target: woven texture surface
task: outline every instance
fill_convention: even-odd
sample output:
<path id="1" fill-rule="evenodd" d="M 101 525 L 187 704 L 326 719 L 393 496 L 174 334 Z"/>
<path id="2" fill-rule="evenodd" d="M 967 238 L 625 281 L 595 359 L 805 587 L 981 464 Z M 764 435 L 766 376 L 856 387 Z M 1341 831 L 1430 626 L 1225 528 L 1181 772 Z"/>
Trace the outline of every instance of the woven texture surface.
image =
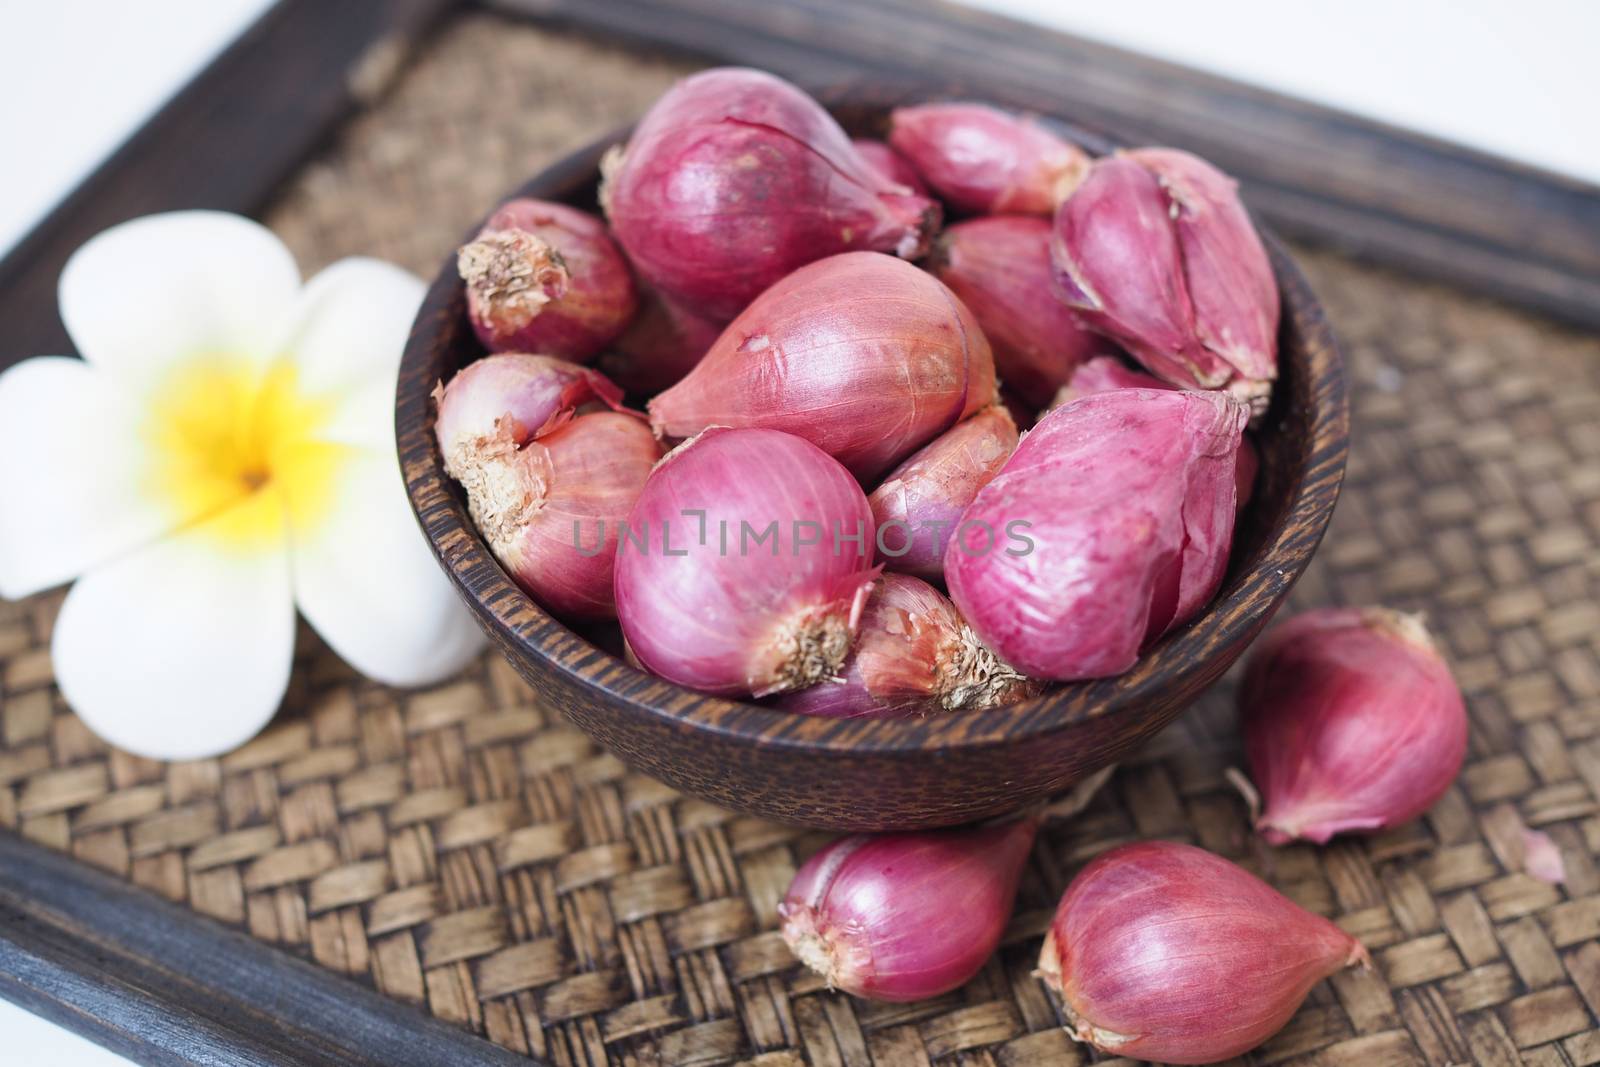
<path id="1" fill-rule="evenodd" d="M 1346 972 L 1319 986 L 1290 1026 L 1246 1062 L 1342 1064 L 1600 1064 L 1600 340 L 1323 253 L 1300 253 L 1345 345 L 1354 387 L 1354 444 L 1345 496 L 1317 562 L 1295 592 L 1295 606 L 1378 602 L 1428 613 L 1468 697 L 1473 729 L 1467 765 L 1457 784 L 1424 820 L 1378 838 L 1265 852 L 1249 835 L 1244 809 L 1222 776 L 1240 758 L 1226 684 L 1121 769 L 1085 814 L 1040 836 L 1005 947 L 967 988 L 933 1002 L 885 1007 L 830 993 L 795 964 L 774 930 L 776 905 L 797 865 L 827 838 L 718 811 L 630 772 L 540 705 L 506 665 L 493 657 L 431 692 L 398 693 L 362 682 L 307 633 L 286 707 L 261 737 L 223 759 L 168 766 L 109 750 L 69 714 L 51 683 L 48 640 L 60 593 L 0 608 L 0 823 L 508 1046 L 562 1064 L 920 1064 L 935 1060 L 1015 1067 L 1094 1061 L 1059 1028 L 1055 1008 L 1030 973 L 1053 904 L 1076 869 L 1098 850 L 1145 836 L 1189 840 L 1246 864 L 1309 909 L 1332 916 L 1373 950 L 1375 973 Z M 526 26 L 477 15 L 452 23 L 385 100 L 356 121 L 288 189 L 267 219 L 311 270 L 348 253 L 381 255 L 430 276 L 471 221 L 541 165 L 638 113 L 686 67 Z M 1568 882 L 1552 887 L 1521 872 L 1522 825 L 1545 829 L 1564 853 Z"/>

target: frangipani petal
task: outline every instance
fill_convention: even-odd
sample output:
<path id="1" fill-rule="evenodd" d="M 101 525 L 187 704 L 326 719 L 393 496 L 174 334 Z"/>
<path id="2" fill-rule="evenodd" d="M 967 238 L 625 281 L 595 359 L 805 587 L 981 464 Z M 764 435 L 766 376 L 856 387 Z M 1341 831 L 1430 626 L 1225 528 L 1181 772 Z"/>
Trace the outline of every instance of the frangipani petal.
<path id="1" fill-rule="evenodd" d="M 68 703 L 94 732 L 116 747 L 154 759 L 192 759 L 218 755 L 243 743 L 267 725 L 283 698 L 291 669 L 295 627 L 283 500 L 276 492 L 262 491 L 226 513 L 198 523 L 85 575 L 68 593 L 55 626 L 52 653 L 57 682 Z"/>
<path id="2" fill-rule="evenodd" d="M 373 452 L 393 452 L 396 447 L 395 412 L 396 376 L 392 373 L 383 379 L 366 383 L 349 391 L 332 406 L 329 416 L 319 429 L 317 435 L 321 440 L 349 445 Z"/>
<path id="3" fill-rule="evenodd" d="M 304 617 L 345 661 L 370 678 L 395 686 L 427 685 L 458 672 L 482 650 L 485 639 L 433 557 L 407 503 L 400 472 L 391 452 L 353 451 L 340 461 L 337 487 L 326 504 L 290 508 L 296 600 Z"/>
<path id="4" fill-rule="evenodd" d="M 300 282 L 293 256 L 270 230 L 244 217 L 220 212 L 184 211 L 142 217 L 108 229 L 77 249 L 62 272 L 58 294 L 61 317 L 81 355 L 97 367 L 144 388 L 159 388 L 165 371 L 173 365 L 207 355 L 263 363 L 275 355 L 275 344 L 292 310 Z"/>
<path id="5" fill-rule="evenodd" d="M 15 599 L 54 586 L 172 529 L 188 518 L 154 498 L 148 490 L 147 448 L 140 429 L 141 411 L 104 376 L 80 360 L 63 357 L 40 357 L 21 362 L 0 375 L 0 567 L 0 597 Z"/>
<path id="6" fill-rule="evenodd" d="M 354 256 L 328 266 L 307 283 L 292 314 L 290 330 L 281 343 L 281 350 L 296 364 L 298 385 L 310 395 L 340 397 L 375 382 L 393 383 L 410 328 L 425 291 L 423 282 L 407 271 L 382 261 Z M 393 441 L 392 410 L 389 412 L 384 441 Z"/>

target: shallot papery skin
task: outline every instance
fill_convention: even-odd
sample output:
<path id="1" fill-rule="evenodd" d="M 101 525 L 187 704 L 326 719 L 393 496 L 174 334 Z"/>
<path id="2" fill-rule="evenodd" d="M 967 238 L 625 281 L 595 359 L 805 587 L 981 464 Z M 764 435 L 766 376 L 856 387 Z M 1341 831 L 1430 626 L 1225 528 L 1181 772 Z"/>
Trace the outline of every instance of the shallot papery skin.
<path id="1" fill-rule="evenodd" d="M 1004 825 L 929 832 L 842 837 L 812 856 L 799 870 L 779 908 L 782 936 L 800 961 L 824 977 L 831 988 L 876 1000 L 903 1002 L 934 997 L 960 987 L 975 976 L 995 950 L 1011 916 L 1017 890 L 1038 826 L 1032 819 Z"/>
<path id="2" fill-rule="evenodd" d="M 930 188 L 959 211 L 975 214 L 1020 214 L 1049 216 L 1082 178 L 1091 162 L 1081 148 L 1059 137 L 1033 119 L 976 103 L 936 103 L 895 109 L 891 115 L 889 145 L 911 162 Z"/>
<path id="3" fill-rule="evenodd" d="M 458 270 L 466 285 L 469 318 L 478 338 L 492 352 L 517 351 L 547 354 L 583 363 L 620 335 L 635 314 L 637 299 L 633 275 L 600 219 L 563 204 L 523 198 L 508 201 L 491 215 L 476 238 L 458 251 Z"/>
<path id="4" fill-rule="evenodd" d="M 1239 696 L 1242 733 L 1252 777 L 1264 805 L 1255 826 L 1266 840 L 1277 845 L 1297 838 L 1325 844 L 1336 833 L 1377 831 L 1397 826 L 1423 813 L 1445 792 L 1460 770 L 1467 747 L 1468 725 L 1461 692 L 1420 618 L 1379 608 L 1315 610 L 1299 614 L 1268 634 L 1253 653 Z"/>
<path id="5" fill-rule="evenodd" d="M 857 139 L 851 142 L 869 165 L 881 175 L 891 181 L 904 186 L 921 196 L 929 196 L 929 191 L 911 163 L 884 142 L 870 139 Z"/>
<path id="6" fill-rule="evenodd" d="M 609 162 L 601 198 L 615 234 L 642 277 L 708 318 L 726 323 L 766 288 L 805 263 L 848 250 L 875 250 L 915 259 L 923 254 L 941 216 L 938 204 L 879 174 L 853 147 L 844 131 L 818 103 L 792 84 L 767 73 L 741 68 L 718 68 L 689 76 L 663 95 L 640 122 L 622 155 Z"/>
<path id="7" fill-rule="evenodd" d="M 1277 373 L 1277 334 L 1280 311 L 1279 292 L 1265 248 L 1237 195 L 1236 182 L 1198 157 L 1173 149 L 1145 148 L 1101 158 L 1056 213 L 1051 246 L 1059 290 L 1088 326 L 1120 342 L 1149 372 L 1185 388 L 1225 389 L 1263 411 Z"/>
<path id="8" fill-rule="evenodd" d="M 997 404 L 978 412 L 925 445 L 893 470 L 868 497 L 878 529 L 878 558 L 887 568 L 932 579 L 942 579 L 945 548 L 967 506 L 1012 455 L 1018 443 L 1018 430 L 1008 410 Z"/>
<path id="9" fill-rule="evenodd" d="M 875 252 L 836 255 L 799 269 L 762 294 L 728 326 L 689 376 L 648 403 L 652 425 L 660 436 L 683 439 L 713 425 L 778 429 L 803 437 L 838 459 L 857 477 L 868 482 L 943 431 L 995 401 L 997 395 L 992 352 L 975 318 L 941 281 L 907 263 Z"/>
<path id="10" fill-rule="evenodd" d="M 1035 408 L 1047 404 L 1083 360 L 1110 349 L 1109 343 L 1083 325 L 1056 292 L 1050 254 L 1051 225 L 1047 219 L 1019 216 L 999 216 L 970 219 L 950 226 L 938 237 L 928 268 L 970 308 L 991 344 L 998 378 Z"/>
<path id="11" fill-rule="evenodd" d="M 670 387 L 689 373 L 710 348 L 722 331 L 722 326 L 692 312 L 650 286 L 642 286 L 638 314 L 624 333 L 597 361 L 597 367 L 625 389 L 637 394 L 652 394 Z"/>
<path id="12" fill-rule="evenodd" d="M 1242 868 L 1200 848 L 1171 842 L 1149 841 L 1117 847 L 1095 859 L 1071 882 L 1058 907 L 1042 947 L 1037 974 L 1060 996 L 1075 1037 L 1104 1051 L 1136 1059 L 1176 1064 L 1212 1064 L 1252 1049 L 1284 1027 L 1316 982 L 1351 965 L 1371 966 L 1364 946 L 1329 920 L 1306 911 Z"/>
<path id="13" fill-rule="evenodd" d="M 842 466 L 804 439 L 772 430 L 714 428 L 677 447 L 652 473 L 632 512 L 618 550 L 615 584 L 618 615 L 629 647 L 647 671 L 682 685 L 712 694 L 763 696 L 809 685 L 835 675 L 849 651 L 876 572 L 872 564 L 873 522 L 863 491 Z"/>
<path id="14" fill-rule="evenodd" d="M 618 534 L 661 454 L 660 447 L 642 420 L 630 414 L 603 412 L 580 415 L 515 452 L 484 463 L 476 482 L 467 484 L 469 513 L 492 550 L 511 576 L 552 614 L 566 618 L 609 618 L 614 616 L 613 582 Z"/>
<path id="15" fill-rule="evenodd" d="M 598 372 L 554 357 L 521 353 L 505 353 L 486 356 L 461 369 L 447 385 L 437 385 L 432 396 L 437 405 L 436 436 L 447 473 L 471 489 L 475 470 L 491 457 L 508 456 L 529 441 L 566 423 L 580 407 L 597 401 L 614 409 L 621 409 L 622 391 Z"/>
<path id="16" fill-rule="evenodd" d="M 1226 568 L 1234 522 L 1236 454 L 1247 415 L 1246 407 L 1222 393 L 1128 389 L 1087 396 L 1043 416 L 994 479 L 978 493 L 945 551 L 944 572 L 953 601 L 983 641 L 1006 663 L 1032 677 L 1067 681 L 1118 675 L 1133 666 L 1141 647 L 1197 613 L 1214 595 Z"/>
<path id="17" fill-rule="evenodd" d="M 951 602 L 926 582 L 908 575 L 885 572 L 866 603 L 855 644 L 838 677 L 782 696 L 776 705 L 787 710 L 827 717 L 903 717 L 962 709 L 983 709 L 1010 703 L 1034 694 L 1040 688 L 999 661 L 966 625 Z"/>
<path id="18" fill-rule="evenodd" d="M 1067 383 L 1058 390 L 1052 403 L 1051 408 L 1062 406 L 1079 397 L 1116 389 L 1132 388 L 1173 389 L 1177 387 L 1126 365 L 1118 358 L 1111 356 L 1096 356 L 1086 361 L 1075 369 Z M 1242 511 L 1252 499 L 1260 464 L 1259 452 L 1252 438 L 1247 433 L 1241 440 L 1237 459 L 1236 476 L 1237 506 Z"/>
<path id="19" fill-rule="evenodd" d="M 1559 848 L 1546 832 L 1524 828 L 1521 834 L 1523 849 L 1523 868 L 1528 874 L 1541 881 L 1551 884 L 1562 884 L 1567 880 L 1564 859 Z"/>

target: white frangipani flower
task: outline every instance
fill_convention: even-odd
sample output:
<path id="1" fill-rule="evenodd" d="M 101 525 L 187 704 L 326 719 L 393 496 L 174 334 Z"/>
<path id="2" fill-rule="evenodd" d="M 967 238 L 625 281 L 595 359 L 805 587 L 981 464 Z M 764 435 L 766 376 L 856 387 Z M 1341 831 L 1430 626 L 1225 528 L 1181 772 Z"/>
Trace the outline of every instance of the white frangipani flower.
<path id="1" fill-rule="evenodd" d="M 143 217 L 103 232 L 74 253 L 59 281 L 60 314 L 83 359 L 38 356 L 0 374 L 0 597 L 19 598 L 75 578 L 55 624 L 52 652 L 56 680 L 66 700 L 93 730 L 121 749 L 156 758 L 195 758 L 227 752 L 262 730 L 282 700 L 291 670 L 296 610 L 357 671 L 390 685 L 424 685 L 458 671 L 480 651 L 484 639 L 433 559 L 407 503 L 394 445 L 392 401 L 399 358 L 424 287 L 413 275 L 378 260 L 347 258 L 303 286 L 290 252 L 269 230 L 240 216 L 195 211 Z"/>

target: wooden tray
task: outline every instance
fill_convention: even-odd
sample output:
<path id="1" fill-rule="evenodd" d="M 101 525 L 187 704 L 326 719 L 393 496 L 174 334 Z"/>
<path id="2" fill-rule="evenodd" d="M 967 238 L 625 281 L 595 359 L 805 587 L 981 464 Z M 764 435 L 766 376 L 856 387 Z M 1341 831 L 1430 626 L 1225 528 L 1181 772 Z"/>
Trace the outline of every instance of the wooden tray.
<path id="1" fill-rule="evenodd" d="M 1154 835 L 1194 841 L 1256 869 L 1308 908 L 1333 916 L 1374 950 L 1377 972 L 1339 974 L 1250 1063 L 1600 1063 L 1600 340 L 1475 296 L 1309 246 L 1296 249 L 1343 337 L 1354 381 L 1354 450 L 1341 510 L 1295 604 L 1384 602 L 1429 612 L 1467 693 L 1474 727 L 1467 768 L 1427 818 L 1388 836 L 1262 852 L 1221 772 L 1239 758 L 1226 685 L 1126 765 L 1083 817 L 1042 834 L 1005 947 L 972 984 L 936 1002 L 885 1007 L 829 993 L 793 962 L 774 931 L 774 908 L 797 864 L 826 839 L 686 801 L 592 747 L 492 657 L 433 691 L 404 694 L 362 682 L 307 633 L 286 708 L 259 739 L 222 759 L 167 766 L 106 749 L 66 709 L 51 683 L 47 641 L 60 593 L 0 607 L 0 993 L 147 1063 L 320 1064 L 560 1063 L 1075 1064 L 1093 1059 L 1068 1039 L 1031 969 L 1052 904 L 1084 859 L 1114 843 Z M 539 14 L 665 38 L 646 50 L 507 16 L 434 3 L 325 5 L 287 0 L 0 267 L 5 361 L 62 348 L 52 292 L 60 260 L 88 234 L 132 213 L 198 203 L 260 212 L 311 270 L 344 254 L 370 252 L 429 275 L 492 200 L 549 160 L 636 114 L 694 62 L 660 47 L 687 45 L 818 81 L 931 68 L 982 93 L 1200 148 L 1247 177 L 1248 195 L 1282 228 L 1593 323 L 1600 212 L 1596 191 L 1212 80 L 970 12 L 812 0 L 783 9 L 692 0 L 539 4 Z M 1519 871 L 1520 824 L 1545 828 L 1564 851 L 1568 883 L 1551 887 Z M 1395 159 L 1409 197 L 1360 159 Z M 409 64 L 404 41 L 426 40 Z"/>

